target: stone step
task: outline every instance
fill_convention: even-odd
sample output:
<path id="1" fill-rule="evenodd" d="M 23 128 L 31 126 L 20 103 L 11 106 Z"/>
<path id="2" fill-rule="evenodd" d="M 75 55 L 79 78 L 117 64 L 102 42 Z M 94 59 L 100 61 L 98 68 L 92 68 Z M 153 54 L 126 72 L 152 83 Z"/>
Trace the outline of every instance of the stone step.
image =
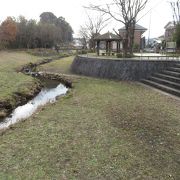
<path id="1" fill-rule="evenodd" d="M 169 75 L 172 76 L 179 78 L 180 78 L 180 73 L 172 71 L 166 70 L 162 72 L 164 73 L 163 74 Z"/>
<path id="2" fill-rule="evenodd" d="M 163 85 L 173 88 L 180 90 L 180 83 L 173 82 L 171 81 L 156 77 L 152 76 L 147 79 L 150 80 L 160 84 Z"/>
<path id="3" fill-rule="evenodd" d="M 174 67 L 176 67 L 180 68 L 180 63 L 177 63 L 177 65 L 176 63 Z"/>
<path id="4" fill-rule="evenodd" d="M 144 79 L 140 81 L 145 84 L 146 84 L 161 90 L 165 92 L 169 93 L 173 95 L 175 95 L 179 97 L 180 97 L 180 90 L 173 88 L 169 87 L 165 85 L 160 84 L 150 80 Z"/>
<path id="5" fill-rule="evenodd" d="M 171 67 L 166 70 L 176 72 L 180 73 L 180 68 L 176 67 Z"/>
<path id="6" fill-rule="evenodd" d="M 156 73 L 152 75 L 155 77 L 156 77 L 167 80 L 177 83 L 180 83 L 180 78 L 179 78 L 172 76 L 164 74 L 163 75 L 163 71 L 162 73 Z"/>

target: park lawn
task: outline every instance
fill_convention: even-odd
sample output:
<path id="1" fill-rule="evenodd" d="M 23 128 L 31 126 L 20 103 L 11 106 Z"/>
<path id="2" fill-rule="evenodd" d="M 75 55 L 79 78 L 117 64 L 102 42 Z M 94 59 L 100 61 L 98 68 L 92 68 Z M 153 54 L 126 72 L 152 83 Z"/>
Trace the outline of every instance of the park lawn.
<path id="1" fill-rule="evenodd" d="M 70 67 L 73 61 L 74 57 L 75 56 L 71 56 L 57 60 L 54 61 L 49 64 L 45 64 L 40 66 L 39 68 L 38 66 L 39 71 L 47 71 L 56 73 L 71 74 L 72 74 L 70 68 Z"/>
<path id="2" fill-rule="evenodd" d="M 0 136 L 0 179 L 94 179 L 179 179 L 180 175 L 179 147 L 180 143 L 179 139 L 180 135 L 180 101 L 164 95 L 135 83 L 114 81 L 90 78 L 87 77 L 79 78 L 74 83 L 75 87 L 64 97 L 59 98 L 57 102 L 52 105 L 48 105 L 27 120 L 17 124 Z M 48 71 L 52 70 L 61 73 L 69 72 L 70 67 L 64 65 L 66 58 L 43 66 Z M 66 68 L 61 71 L 61 65 Z M 67 60 L 68 64 L 72 60 Z M 57 63 L 55 67 L 54 63 Z"/>
<path id="3" fill-rule="evenodd" d="M 25 64 L 29 63 L 30 62 L 38 62 L 36 61 L 40 59 L 41 58 L 34 56 L 30 55 L 24 51 L 0 51 L 0 66 L 1 64 L 0 68 L 1 72 L 3 71 L 7 72 L 16 71 L 17 69 Z"/>
<path id="4" fill-rule="evenodd" d="M 1 51 L 0 54 L 0 88 L 0 100 L 3 100 L 11 98 L 12 94 L 15 92 L 24 91 L 28 91 L 28 88 L 32 86 L 34 82 L 34 79 L 25 75 L 21 73 L 17 73 L 18 70 L 24 65 L 30 62 L 37 62 L 38 60 L 38 58 L 30 55 L 22 51 L 18 52 L 9 51 Z"/>
<path id="5" fill-rule="evenodd" d="M 35 79 L 31 77 L 29 77 L 21 73 L 17 73 L 22 67 L 24 65 L 31 62 L 37 62 L 39 59 L 22 51 L 1 51 L 0 54 L 0 102 L 1 106 L 7 104 L 11 106 L 11 107 L 15 107 L 16 106 L 15 97 L 16 99 L 15 93 L 21 94 L 26 96 L 27 95 L 31 94 L 37 86 L 37 83 Z M 0 109 L 0 117 L 4 117 L 7 113 L 5 109 L 2 106 Z"/>

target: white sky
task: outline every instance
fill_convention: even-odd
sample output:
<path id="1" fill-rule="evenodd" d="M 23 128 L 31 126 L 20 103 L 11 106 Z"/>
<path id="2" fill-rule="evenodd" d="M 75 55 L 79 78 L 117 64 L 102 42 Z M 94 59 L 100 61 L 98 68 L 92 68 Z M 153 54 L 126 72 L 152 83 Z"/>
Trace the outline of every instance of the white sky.
<path id="1" fill-rule="evenodd" d="M 54 13 L 57 17 L 62 16 L 69 22 L 75 32 L 75 36 L 77 36 L 79 29 L 80 25 L 82 25 L 86 20 L 86 14 L 83 6 L 87 6 L 91 3 L 92 4 L 105 4 L 106 0 L 50 0 L 52 1 L 46 0 L 28 0 L 30 1 L 22 0 L 2 0 L 0 8 L 0 21 L 3 21 L 7 16 L 11 16 L 18 17 L 19 15 L 23 15 L 28 19 L 35 19 L 39 20 L 39 15 L 43 12 L 48 11 Z M 137 23 L 149 29 L 150 26 L 150 33 L 148 30 L 145 34 L 146 38 L 150 34 L 150 37 L 157 37 L 164 34 L 164 27 L 168 22 L 172 20 L 172 13 L 170 5 L 168 0 L 148 0 L 150 1 L 145 8 L 141 14 L 145 14 L 152 8 L 151 14 L 150 12 Z M 104 31 L 112 31 L 113 28 L 117 29 L 123 26 L 123 25 L 116 22 L 112 21 L 109 25 Z M 93 13 L 95 15 L 96 12 L 94 10 Z M 151 26 L 150 23 L 150 18 L 151 20 Z"/>

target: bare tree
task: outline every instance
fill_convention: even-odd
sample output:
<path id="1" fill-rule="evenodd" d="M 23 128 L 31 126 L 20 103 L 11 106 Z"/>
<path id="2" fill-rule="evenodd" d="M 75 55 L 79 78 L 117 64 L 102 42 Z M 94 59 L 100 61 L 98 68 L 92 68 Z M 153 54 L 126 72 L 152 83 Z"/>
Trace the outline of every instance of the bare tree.
<path id="1" fill-rule="evenodd" d="M 175 31 L 173 35 L 173 40 L 176 41 L 177 47 L 178 48 L 180 48 L 180 0 L 176 0 L 175 2 L 170 2 L 170 3 L 172 10 L 173 17 L 175 29 Z"/>
<path id="2" fill-rule="evenodd" d="M 177 25 L 175 24 L 180 24 L 180 0 L 175 1 L 177 2 L 170 2 L 170 3 L 172 9 L 173 15 L 174 24 Z"/>
<path id="3" fill-rule="evenodd" d="M 125 26 L 125 32 L 124 45 L 125 55 L 127 55 L 128 51 L 132 56 L 133 51 L 134 35 L 135 26 L 137 18 L 139 14 L 145 7 L 148 1 L 149 0 L 111 0 L 112 2 L 108 4 L 104 5 L 95 5 L 91 4 L 88 8 L 92 10 L 100 11 L 101 12 L 107 14 L 112 18 L 120 23 L 123 23 Z"/>
<path id="4" fill-rule="evenodd" d="M 105 13 L 101 13 L 97 16 L 96 17 L 95 19 L 92 17 L 87 13 L 87 20 L 84 25 L 80 26 L 80 29 L 79 33 L 82 38 L 83 38 L 83 42 L 85 43 L 89 43 L 89 47 L 94 49 L 95 47 L 94 38 L 101 33 L 101 32 L 108 24 L 110 18 L 106 18 L 104 17 Z"/>
<path id="5" fill-rule="evenodd" d="M 87 28 L 83 27 L 85 26 L 80 26 L 79 35 L 81 38 L 81 42 L 83 46 L 84 49 L 87 49 L 88 40 L 89 38 L 89 34 Z"/>

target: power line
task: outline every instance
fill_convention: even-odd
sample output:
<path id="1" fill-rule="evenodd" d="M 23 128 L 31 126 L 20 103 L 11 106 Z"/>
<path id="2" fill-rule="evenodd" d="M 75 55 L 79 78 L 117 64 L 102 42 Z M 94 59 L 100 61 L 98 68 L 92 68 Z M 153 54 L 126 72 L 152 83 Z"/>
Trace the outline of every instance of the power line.
<path id="1" fill-rule="evenodd" d="M 157 1 L 159 2 L 157 3 L 149 10 L 142 16 L 136 21 L 138 22 L 139 21 L 149 13 L 155 8 L 157 7 L 155 6 L 157 6 L 163 2 L 165 0 L 159 0 L 161 1 Z"/>

